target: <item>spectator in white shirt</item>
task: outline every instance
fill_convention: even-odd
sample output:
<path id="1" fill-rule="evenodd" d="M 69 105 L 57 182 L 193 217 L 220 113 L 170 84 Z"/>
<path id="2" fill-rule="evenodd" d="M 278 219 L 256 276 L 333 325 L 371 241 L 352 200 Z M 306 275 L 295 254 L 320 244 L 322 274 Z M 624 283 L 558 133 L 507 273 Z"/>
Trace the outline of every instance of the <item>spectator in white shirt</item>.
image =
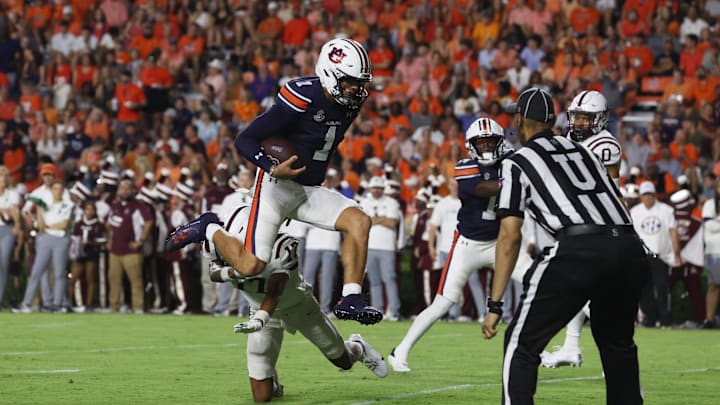
<path id="1" fill-rule="evenodd" d="M 388 299 L 388 306 L 385 319 L 395 321 L 400 320 L 400 306 L 399 291 L 395 272 L 397 237 L 400 213 L 400 206 L 396 200 L 384 195 L 385 179 L 376 175 L 369 182 L 370 195 L 361 201 L 360 206 L 373 219 L 369 237 L 366 271 L 370 285 L 370 291 L 371 305 L 379 309 L 384 307 L 383 286 Z"/>
<path id="2" fill-rule="evenodd" d="M 696 6 L 693 5 L 688 8 L 688 12 L 686 17 L 684 18 L 680 28 L 680 34 L 681 42 L 685 43 L 684 42 L 688 35 L 693 34 L 700 38 L 702 30 L 706 28 L 709 28 L 709 24 L 704 20 L 698 16 L 698 11 Z"/>
<path id="3" fill-rule="evenodd" d="M 37 210 L 38 233 L 36 239 L 36 255 L 22 303 L 18 311 L 24 313 L 31 312 L 31 304 L 42 276 L 48 271 L 48 266 L 52 260 L 55 283 L 54 282 L 53 305 L 52 310 L 66 313 L 67 287 L 67 264 L 69 248 L 69 229 L 75 205 L 64 199 L 65 185 L 59 180 L 52 183 L 51 190 L 52 198 L 46 206 Z"/>
<path id="4" fill-rule="evenodd" d="M 58 52 L 65 56 L 65 57 L 69 57 L 74 48 L 77 38 L 77 37 L 68 31 L 69 25 L 67 21 L 60 21 L 60 31 L 52 36 L 51 40 L 50 49 L 53 51 Z"/>
<path id="5" fill-rule="evenodd" d="M 682 261 L 679 256 L 680 248 L 676 230 L 676 222 L 673 208 L 667 204 L 657 201 L 654 183 L 646 181 L 640 184 L 639 190 L 641 203 L 633 207 L 630 212 L 632 217 L 634 228 L 647 247 L 656 256 L 650 259 L 650 279 L 641 298 L 640 306 L 645 315 L 644 326 L 653 326 L 670 327 L 670 320 L 668 306 L 668 279 L 669 267 L 679 265 Z"/>
<path id="6" fill-rule="evenodd" d="M 713 328 L 718 326 L 715 321 L 715 317 L 717 313 L 718 299 L 720 295 L 720 209 L 717 208 L 720 203 L 720 181 L 716 180 L 715 184 L 714 197 L 705 202 L 702 209 L 702 215 L 704 222 L 705 266 L 707 272 L 708 288 L 706 298 L 706 310 L 705 319 L 701 327 L 704 328 Z"/>

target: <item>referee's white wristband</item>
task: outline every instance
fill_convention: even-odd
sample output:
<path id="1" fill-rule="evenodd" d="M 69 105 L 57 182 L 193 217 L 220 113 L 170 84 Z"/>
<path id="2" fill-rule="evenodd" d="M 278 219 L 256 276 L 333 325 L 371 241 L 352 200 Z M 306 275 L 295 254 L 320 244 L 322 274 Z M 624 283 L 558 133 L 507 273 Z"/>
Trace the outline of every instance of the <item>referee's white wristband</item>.
<path id="1" fill-rule="evenodd" d="M 260 309 L 254 314 L 253 319 L 256 319 L 261 321 L 263 326 L 264 326 L 268 323 L 270 316 L 270 315 L 267 311 Z"/>

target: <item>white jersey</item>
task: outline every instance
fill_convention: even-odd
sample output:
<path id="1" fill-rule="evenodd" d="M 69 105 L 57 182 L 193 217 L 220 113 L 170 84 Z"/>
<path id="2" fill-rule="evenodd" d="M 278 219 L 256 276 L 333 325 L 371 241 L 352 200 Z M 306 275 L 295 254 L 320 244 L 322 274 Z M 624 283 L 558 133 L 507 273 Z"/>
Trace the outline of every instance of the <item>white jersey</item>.
<path id="1" fill-rule="evenodd" d="M 450 251 L 455 231 L 457 227 L 457 216 L 461 206 L 461 202 L 459 198 L 448 195 L 440 200 L 435 207 L 430 218 L 429 223 L 439 228 L 439 232 L 436 236 L 437 251 L 446 253 Z"/>
<path id="2" fill-rule="evenodd" d="M 13 190 L 7 188 L 0 197 L 0 209 L 10 209 L 14 207 L 19 209 L 20 199 L 20 194 Z M 11 216 L 0 215 L 0 226 L 5 225 L 10 225 L 12 220 Z"/>
<path id="3" fill-rule="evenodd" d="M 307 295 L 312 295 L 312 287 L 304 282 L 297 269 L 297 239 L 289 235 L 279 234 L 273 246 L 270 259 L 261 274 L 251 277 L 239 279 L 236 287 L 241 290 L 251 306 L 259 307 L 265 297 L 267 281 L 270 275 L 277 273 L 287 274 L 289 278 L 275 311 L 280 313 L 288 310 L 304 300 Z M 247 220 L 250 214 L 250 207 L 244 204 L 231 208 L 224 204 L 218 216 L 224 224 L 224 229 L 241 240 L 245 238 Z M 217 259 L 214 244 L 209 242 L 209 252 L 205 251 L 202 252 L 212 259 Z"/>
<path id="4" fill-rule="evenodd" d="M 331 231 L 310 225 L 307 232 L 305 250 L 327 250 L 339 252 L 341 248 L 341 232 L 337 231 Z"/>
<path id="5" fill-rule="evenodd" d="M 603 130 L 597 134 L 583 140 L 581 143 L 596 156 L 599 158 L 603 165 L 608 166 L 616 165 L 620 163 L 622 158 L 622 148 L 619 142 L 613 137 L 611 133 L 606 130 Z"/>
<path id="6" fill-rule="evenodd" d="M 360 207 L 371 217 L 384 217 L 398 219 L 402 218 L 401 210 L 398 202 L 394 198 L 387 196 L 382 196 L 376 200 L 372 195 L 363 199 L 360 203 Z M 368 247 L 368 249 L 388 251 L 396 251 L 398 234 L 397 228 L 393 229 L 383 225 L 372 225 L 370 229 Z"/>
<path id="7" fill-rule="evenodd" d="M 674 214 L 673 208 L 662 202 L 656 201 L 652 207 L 648 209 L 644 204 L 638 204 L 632 208 L 630 212 L 632 217 L 634 227 L 638 235 L 650 250 L 655 253 L 664 261 L 670 265 L 676 265 L 670 233 L 670 229 L 676 229 L 676 220 Z"/>

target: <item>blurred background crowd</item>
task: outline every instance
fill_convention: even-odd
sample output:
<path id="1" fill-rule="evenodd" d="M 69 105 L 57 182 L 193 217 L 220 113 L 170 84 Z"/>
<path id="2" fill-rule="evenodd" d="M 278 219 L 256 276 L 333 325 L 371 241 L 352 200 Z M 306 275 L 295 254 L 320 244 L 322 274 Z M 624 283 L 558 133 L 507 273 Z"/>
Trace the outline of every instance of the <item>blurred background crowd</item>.
<path id="1" fill-rule="evenodd" d="M 691 192 L 698 207 L 716 196 L 716 178 L 720 176 L 720 63 L 718 32 L 720 1 L 636 0 L 491 0 L 393 0 L 1 0 L 0 27 L 0 154 L 4 168 L 0 188 L 18 195 L 1 197 L 2 229 L 0 287 L 1 303 L 25 310 L 100 307 L 118 310 L 228 313 L 227 298 L 201 280 L 198 251 L 186 251 L 177 257 L 164 253 L 163 240 L 171 228 L 222 202 L 225 195 L 252 185 L 255 169 L 234 151 L 233 137 L 274 102 L 278 88 L 291 78 L 313 74 L 318 48 L 331 37 L 348 36 L 366 45 L 374 68 L 370 96 L 332 161 L 327 184 L 358 200 L 368 193 L 372 176 L 383 177 L 383 189 L 401 204 L 396 251 L 417 269 L 417 214 L 452 195 L 455 161 L 466 156 L 463 131 L 476 118 L 488 114 L 505 127 L 509 142 L 513 142 L 512 117 L 503 110 L 525 88 L 535 86 L 551 91 L 561 112 L 581 89 L 596 89 L 607 97 L 610 109 L 609 131 L 623 144 L 622 183 L 653 182 L 661 202 L 683 187 Z M 403 302 L 408 311 L 388 310 L 391 319 L 416 313 L 431 297 L 418 278 L 414 305 Z M 71 262 L 52 280 L 27 276 L 38 257 L 56 267 Z M 62 258 L 62 241 L 39 241 L 51 230 L 55 238 L 67 238 L 66 256 Z M 116 242 L 119 228 L 129 224 L 132 238 Z M 567 118 L 561 113 L 556 126 L 558 133 L 566 131 Z M 32 247 L 39 243 L 53 246 L 41 255 Z M 471 306 L 459 316 L 478 317 Z M 65 298 L 51 298 L 50 285 Z M 453 229 L 442 229 L 437 220 L 437 231 L 451 235 Z M 67 200 L 71 211 L 65 212 L 59 202 Z M 94 217 L 103 225 L 93 232 Z"/>

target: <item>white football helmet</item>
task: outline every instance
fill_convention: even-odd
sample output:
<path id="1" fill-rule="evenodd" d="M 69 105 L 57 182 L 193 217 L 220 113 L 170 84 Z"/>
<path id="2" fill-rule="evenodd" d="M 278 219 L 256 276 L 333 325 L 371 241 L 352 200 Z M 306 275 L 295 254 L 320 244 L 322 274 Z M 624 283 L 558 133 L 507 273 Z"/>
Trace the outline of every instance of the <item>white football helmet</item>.
<path id="1" fill-rule="evenodd" d="M 578 94 L 572 101 L 568 109 L 569 137 L 578 142 L 597 134 L 604 130 L 608 122 L 608 115 L 607 100 L 600 92 L 592 90 L 591 91 L 585 90 Z M 580 126 L 576 125 L 575 120 L 580 115 L 587 115 L 590 120 L 591 124 Z"/>
<path id="2" fill-rule="evenodd" d="M 497 122 L 490 118 L 486 117 L 482 117 L 473 122 L 469 127 L 465 133 L 466 141 L 466 147 L 471 157 L 479 163 L 486 166 L 490 166 L 497 162 L 503 155 L 507 149 L 504 144 L 504 130 Z M 477 141 L 489 139 L 495 144 L 479 144 Z"/>
<path id="3" fill-rule="evenodd" d="M 357 109 L 367 97 L 368 92 L 364 85 L 370 82 L 372 78 L 370 59 L 367 52 L 361 44 L 351 39 L 339 38 L 326 42 L 321 49 L 315 69 L 315 73 L 319 78 L 322 86 L 334 99 L 337 103 L 352 109 Z M 347 94 L 340 83 L 344 80 L 349 80 L 361 83 L 357 91 L 353 94 Z"/>

